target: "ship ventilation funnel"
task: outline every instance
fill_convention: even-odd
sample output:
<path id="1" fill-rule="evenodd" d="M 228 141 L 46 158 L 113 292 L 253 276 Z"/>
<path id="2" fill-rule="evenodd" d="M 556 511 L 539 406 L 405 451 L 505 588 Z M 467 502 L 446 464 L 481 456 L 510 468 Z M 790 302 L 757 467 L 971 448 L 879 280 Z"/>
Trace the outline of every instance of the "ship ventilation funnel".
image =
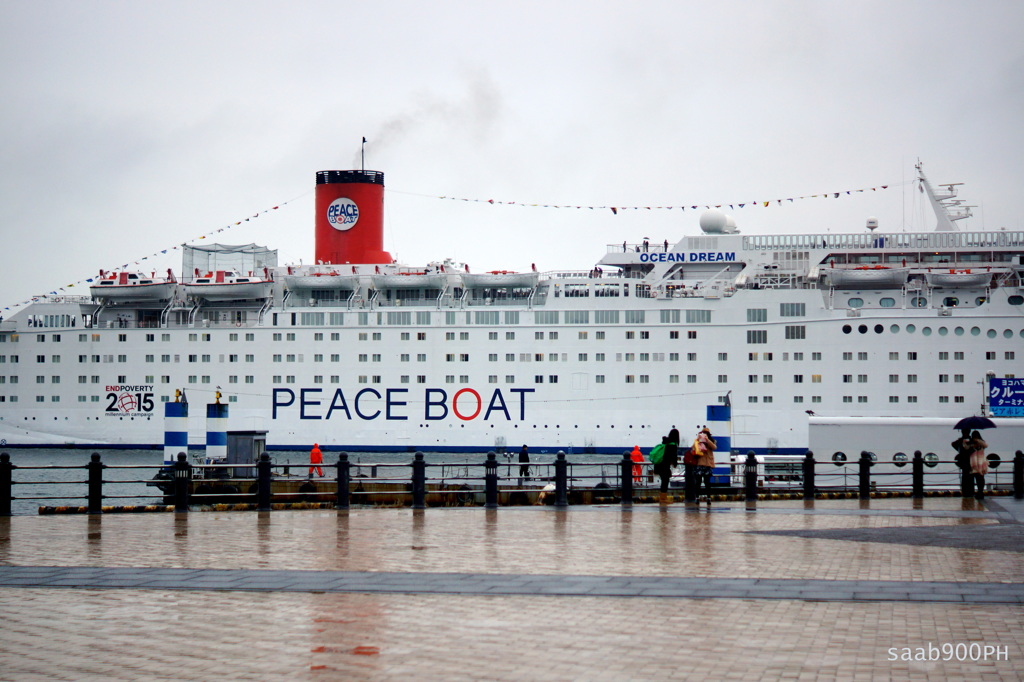
<path id="1" fill-rule="evenodd" d="M 383 250 L 383 196 L 384 184 L 382 171 L 321 171 L 316 174 L 315 225 L 315 258 L 318 263 L 350 264 L 390 264 L 393 260 L 390 254 Z"/>

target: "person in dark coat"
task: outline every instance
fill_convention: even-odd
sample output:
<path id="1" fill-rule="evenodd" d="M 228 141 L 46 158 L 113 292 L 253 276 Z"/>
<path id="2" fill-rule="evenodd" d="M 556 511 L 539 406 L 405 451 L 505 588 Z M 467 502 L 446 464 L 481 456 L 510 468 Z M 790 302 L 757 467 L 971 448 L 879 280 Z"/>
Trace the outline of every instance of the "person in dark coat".
<path id="1" fill-rule="evenodd" d="M 962 497 L 968 498 L 974 495 L 974 478 L 971 470 L 970 457 L 973 450 L 971 435 L 969 429 L 961 429 L 961 437 L 950 443 L 957 453 L 954 460 L 957 466 L 961 471 L 961 489 Z"/>
<path id="2" fill-rule="evenodd" d="M 662 438 L 662 442 L 664 446 L 664 450 L 662 458 L 660 462 L 654 466 L 655 473 L 659 475 L 661 483 L 660 490 L 662 502 L 667 502 L 667 495 L 669 483 L 673 467 L 678 466 L 678 455 L 679 433 L 677 429 L 673 428 L 668 435 Z"/>
<path id="3" fill-rule="evenodd" d="M 979 431 L 975 430 L 971 435 L 970 445 L 971 451 L 969 460 L 971 473 L 973 477 L 975 485 L 975 499 L 980 500 L 984 498 L 985 482 L 985 476 L 988 472 L 989 466 L 985 451 L 987 447 L 987 443 L 983 440 Z"/>
<path id="4" fill-rule="evenodd" d="M 519 476 L 528 480 L 530 477 L 530 469 L 529 465 L 530 461 L 527 445 L 524 444 L 519 455 L 520 469 Z"/>

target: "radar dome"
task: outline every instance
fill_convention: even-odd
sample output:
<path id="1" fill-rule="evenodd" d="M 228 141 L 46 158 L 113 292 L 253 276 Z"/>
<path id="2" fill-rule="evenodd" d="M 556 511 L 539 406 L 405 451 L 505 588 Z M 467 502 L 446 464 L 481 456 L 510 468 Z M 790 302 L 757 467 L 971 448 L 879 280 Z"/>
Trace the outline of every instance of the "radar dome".
<path id="1" fill-rule="evenodd" d="M 878 228 L 878 219 L 875 217 L 868 217 L 866 221 L 866 226 L 868 230 L 873 231 Z"/>
<path id="2" fill-rule="evenodd" d="M 728 223 L 729 217 L 721 211 L 716 209 L 709 209 L 702 214 L 699 221 L 700 226 L 703 232 L 710 234 L 724 234 Z"/>

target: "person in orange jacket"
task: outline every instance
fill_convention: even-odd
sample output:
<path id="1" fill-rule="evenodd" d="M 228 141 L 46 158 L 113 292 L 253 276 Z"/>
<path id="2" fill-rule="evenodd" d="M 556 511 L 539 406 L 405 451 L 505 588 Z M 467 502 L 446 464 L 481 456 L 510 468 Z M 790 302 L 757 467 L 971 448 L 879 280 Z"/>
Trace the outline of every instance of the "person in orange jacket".
<path id="1" fill-rule="evenodd" d="M 324 477 L 324 472 L 322 467 L 323 459 L 322 453 L 317 443 L 315 443 L 310 453 L 310 459 L 311 465 L 309 468 L 309 477 L 312 477 L 315 471 L 319 477 Z"/>
<path id="2" fill-rule="evenodd" d="M 636 445 L 630 455 L 631 459 L 634 463 L 632 467 L 633 482 L 637 484 L 642 482 L 642 464 L 644 461 L 644 457 L 638 445 Z"/>

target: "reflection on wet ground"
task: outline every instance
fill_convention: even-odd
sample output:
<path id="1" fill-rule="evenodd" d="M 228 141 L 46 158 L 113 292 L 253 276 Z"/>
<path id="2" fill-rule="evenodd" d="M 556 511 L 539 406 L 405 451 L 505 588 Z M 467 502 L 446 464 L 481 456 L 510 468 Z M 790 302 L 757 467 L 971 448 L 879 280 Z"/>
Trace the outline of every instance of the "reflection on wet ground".
<path id="1" fill-rule="evenodd" d="M 325 594 L 276 592 L 271 578 L 252 593 L 201 590 L 79 589 L 0 586 L 0 606 L 7 634 L 0 665 L 13 676 L 207 679 L 214 664 L 217 674 L 238 677 L 349 675 L 364 679 L 393 679 L 415 675 L 429 679 L 542 679 L 660 677 L 691 674 L 774 678 L 792 672 L 828 677 L 985 675 L 1017 680 L 1024 636 L 1020 605 L 913 603 L 892 596 L 870 603 L 781 598 L 772 599 L 543 596 L 539 594 L 488 596 L 461 594 Z M 616 507 L 464 509 L 251 512 L 0 518 L 0 565 L 394 572 L 408 575 L 453 574 L 637 577 L 830 581 L 841 592 L 844 580 L 1023 584 L 1020 509 L 1011 501 L 977 503 L 956 498 L 929 498 L 915 505 L 910 499 L 765 502 L 749 512 L 743 502 L 702 507 L 637 505 L 629 512 Z M 912 647 L 970 640 L 1007 647 L 1009 660 L 904 662 L 887 660 L 889 647 Z"/>

